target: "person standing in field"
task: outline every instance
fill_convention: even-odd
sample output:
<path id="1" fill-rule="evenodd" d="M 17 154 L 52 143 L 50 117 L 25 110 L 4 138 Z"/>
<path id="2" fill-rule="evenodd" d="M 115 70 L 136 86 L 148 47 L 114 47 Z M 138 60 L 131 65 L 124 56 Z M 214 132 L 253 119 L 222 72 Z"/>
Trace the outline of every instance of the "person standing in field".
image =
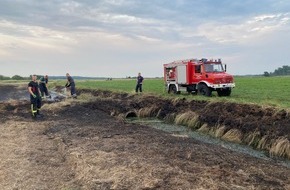
<path id="1" fill-rule="evenodd" d="M 37 82 L 37 77 L 34 73 L 34 75 L 32 75 L 32 81 L 29 82 L 28 86 L 28 90 L 30 95 L 31 107 L 32 117 L 35 118 L 42 116 L 40 114 L 41 102 L 41 98 L 40 94 L 41 94 L 38 83 Z"/>
<path id="2" fill-rule="evenodd" d="M 51 98 L 51 97 L 48 92 L 47 86 L 48 80 L 48 75 L 44 75 L 46 76 L 41 77 L 39 81 L 39 86 L 41 93 L 41 97 L 44 97 L 44 95 L 49 98 Z"/>
<path id="3" fill-rule="evenodd" d="M 139 90 L 141 93 L 142 91 L 142 84 L 144 79 L 141 75 L 141 73 L 138 73 L 137 80 L 136 89 L 135 90 L 137 94 Z"/>
<path id="4" fill-rule="evenodd" d="M 73 98 L 77 98 L 76 92 L 74 79 L 71 77 L 69 73 L 66 73 L 67 81 L 66 85 L 64 86 L 67 88 L 69 88 L 70 86 L 71 95 Z"/>

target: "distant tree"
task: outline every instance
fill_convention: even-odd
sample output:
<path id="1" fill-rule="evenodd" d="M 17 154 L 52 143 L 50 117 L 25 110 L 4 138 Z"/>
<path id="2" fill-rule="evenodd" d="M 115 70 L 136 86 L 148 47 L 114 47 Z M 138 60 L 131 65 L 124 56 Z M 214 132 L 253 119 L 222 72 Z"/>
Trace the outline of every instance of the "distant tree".
<path id="1" fill-rule="evenodd" d="M 265 77 L 269 77 L 270 75 L 270 73 L 266 71 L 265 70 L 264 75 Z"/>
<path id="2" fill-rule="evenodd" d="M 12 79 L 15 80 L 24 80 L 24 77 L 22 77 L 18 75 L 16 75 L 12 76 Z"/>
<path id="3" fill-rule="evenodd" d="M 0 75 L 0 80 L 9 80 L 10 78 L 11 77 L 7 77 L 3 75 Z"/>
<path id="4" fill-rule="evenodd" d="M 290 75 L 290 66 L 286 65 L 285 65 L 281 67 L 280 67 L 273 72 L 273 75 Z"/>

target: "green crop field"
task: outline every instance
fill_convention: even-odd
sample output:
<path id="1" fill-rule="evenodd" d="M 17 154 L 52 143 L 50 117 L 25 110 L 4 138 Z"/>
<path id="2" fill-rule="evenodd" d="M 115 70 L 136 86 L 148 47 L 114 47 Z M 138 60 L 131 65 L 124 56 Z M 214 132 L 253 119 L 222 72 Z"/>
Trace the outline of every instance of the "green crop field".
<path id="1" fill-rule="evenodd" d="M 165 90 L 163 79 L 145 79 L 143 85 L 143 90 L 145 95 L 149 93 L 169 97 L 184 97 L 188 99 L 206 100 L 213 101 L 225 101 L 243 103 L 252 103 L 261 105 L 266 106 L 273 106 L 281 108 L 290 108 L 290 76 L 278 77 L 264 77 L 235 77 L 236 88 L 233 89 L 230 97 L 218 97 L 215 91 L 212 97 L 204 97 L 197 95 L 188 95 L 187 93 L 183 93 L 180 95 L 169 95 Z M 115 79 L 111 80 L 82 80 L 76 81 L 77 88 L 82 88 L 97 89 L 119 91 L 125 92 L 134 93 L 135 83 L 136 83 L 134 79 Z M 65 84 L 65 81 L 58 81 L 57 84 Z"/>
<path id="2" fill-rule="evenodd" d="M 247 103 L 248 102 L 253 103 L 257 103 L 262 105 L 266 105 L 275 106 L 286 108 L 290 108 L 290 76 L 286 76 L 282 77 L 235 77 L 236 87 L 233 91 L 231 99 L 241 102 Z"/>

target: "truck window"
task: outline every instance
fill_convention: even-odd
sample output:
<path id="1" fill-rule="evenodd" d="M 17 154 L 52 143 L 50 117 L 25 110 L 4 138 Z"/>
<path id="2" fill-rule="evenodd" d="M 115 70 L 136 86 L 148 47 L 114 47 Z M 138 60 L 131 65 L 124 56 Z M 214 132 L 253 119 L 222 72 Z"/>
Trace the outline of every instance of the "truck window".
<path id="1" fill-rule="evenodd" d="M 195 73 L 201 73 L 201 65 L 195 65 Z"/>
<path id="2" fill-rule="evenodd" d="M 214 70 L 212 71 L 217 72 L 223 72 L 224 70 L 222 64 L 213 64 L 213 68 Z"/>
<path id="3" fill-rule="evenodd" d="M 214 70 L 214 66 L 211 64 L 205 64 L 204 67 L 206 72 L 213 72 Z"/>
<path id="4" fill-rule="evenodd" d="M 218 64 L 214 63 L 216 64 L 205 64 L 204 67 L 206 72 L 223 72 L 223 68 L 222 64 Z"/>

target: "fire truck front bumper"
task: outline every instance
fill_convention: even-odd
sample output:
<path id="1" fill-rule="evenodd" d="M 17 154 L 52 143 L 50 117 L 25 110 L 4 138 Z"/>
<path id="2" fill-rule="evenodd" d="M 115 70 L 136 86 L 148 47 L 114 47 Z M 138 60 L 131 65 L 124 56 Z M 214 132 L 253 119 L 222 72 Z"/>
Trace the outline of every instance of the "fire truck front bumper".
<path id="1" fill-rule="evenodd" d="M 226 88 L 234 88 L 235 87 L 235 83 L 224 83 L 222 84 L 212 84 L 208 86 L 215 89 Z"/>

